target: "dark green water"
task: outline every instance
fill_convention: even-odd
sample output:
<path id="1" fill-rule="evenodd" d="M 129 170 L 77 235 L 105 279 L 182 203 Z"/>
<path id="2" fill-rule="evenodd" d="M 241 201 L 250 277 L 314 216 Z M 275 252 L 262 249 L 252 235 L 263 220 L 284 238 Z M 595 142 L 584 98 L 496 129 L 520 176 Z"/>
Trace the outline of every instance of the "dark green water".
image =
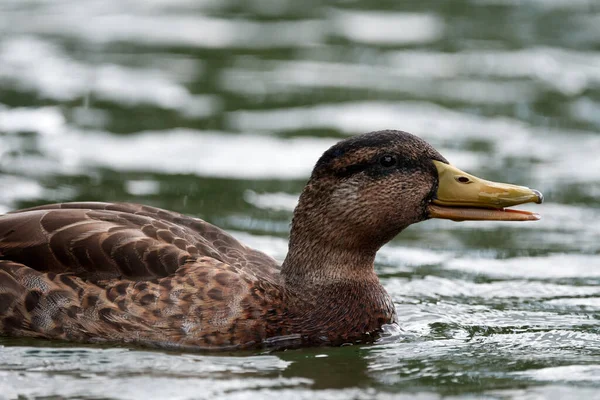
<path id="1" fill-rule="evenodd" d="M 376 264 L 383 283 L 394 298 L 403 331 L 399 338 L 369 346 L 218 355 L 165 353 L 122 348 L 85 347 L 39 341 L 0 339 L 0 398 L 177 399 L 364 399 L 513 398 L 600 399 L 600 211 L 596 200 L 600 192 L 600 2 L 593 0 L 320 1 L 262 0 L 0 0 L 0 212 L 48 202 L 90 200 L 145 203 L 198 216 L 234 232 L 240 239 L 282 260 L 292 208 L 315 160 L 332 142 L 350 135 L 385 128 L 408 130 L 427 139 L 456 165 L 486 178 L 532 186 L 545 192 L 548 204 L 534 208 L 544 216 L 542 222 L 526 224 L 427 222 L 410 228 L 382 250 Z"/>

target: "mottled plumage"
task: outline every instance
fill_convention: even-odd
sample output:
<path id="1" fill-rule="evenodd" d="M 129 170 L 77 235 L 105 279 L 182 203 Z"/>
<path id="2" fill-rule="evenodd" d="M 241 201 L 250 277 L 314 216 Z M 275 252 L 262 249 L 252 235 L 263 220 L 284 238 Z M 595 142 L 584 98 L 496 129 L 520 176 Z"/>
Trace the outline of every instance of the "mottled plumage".
<path id="1" fill-rule="evenodd" d="M 439 179 L 432 159 L 445 163 L 445 159 L 421 139 L 400 131 L 382 131 L 351 138 L 332 147 L 319 160 L 295 210 L 290 239 L 289 252 L 281 268 L 271 257 L 245 246 L 219 228 L 199 219 L 143 205 L 103 203 L 70 203 L 49 205 L 13 212 L 0 217 L 0 334 L 91 342 L 131 343 L 154 346 L 197 349 L 228 349 L 267 346 L 284 347 L 374 340 L 383 325 L 396 321 L 393 303 L 376 276 L 373 266 L 376 251 L 408 225 L 428 218 L 427 208 L 435 196 Z"/>
<path id="2" fill-rule="evenodd" d="M 220 229 L 201 220 L 150 207 L 131 204 L 87 203 L 68 203 L 23 210 L 0 218 L 0 248 L 2 259 L 11 261 L 0 261 L 0 326 L 2 331 L 23 336 L 37 336 L 85 341 L 120 341 L 167 345 L 211 347 L 247 346 L 261 341 L 266 333 L 268 317 L 265 307 L 268 303 L 272 310 L 282 306 L 282 300 L 278 288 L 277 264 L 272 258 L 244 246 Z"/>

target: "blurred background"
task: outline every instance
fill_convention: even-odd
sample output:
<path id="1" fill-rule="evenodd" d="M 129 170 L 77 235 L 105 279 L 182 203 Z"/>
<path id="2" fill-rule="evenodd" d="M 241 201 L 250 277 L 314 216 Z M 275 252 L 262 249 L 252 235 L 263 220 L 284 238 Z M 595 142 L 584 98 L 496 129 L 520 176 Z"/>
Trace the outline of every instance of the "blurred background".
<path id="1" fill-rule="evenodd" d="M 272 355 L 188 356 L 90 348 L 51 348 L 47 342 L 0 340 L 0 384 L 8 395 L 131 398 L 152 395 L 180 398 L 268 396 L 355 398 L 420 395 L 423 399 L 444 396 L 591 398 L 600 385 L 600 211 L 596 200 L 600 192 L 600 2 L 596 0 L 342 0 L 0 0 L 0 212 L 55 201 L 127 201 L 149 204 L 201 217 L 232 232 L 237 238 L 283 260 L 292 210 L 315 161 L 328 146 L 350 135 L 381 129 L 403 129 L 425 138 L 458 167 L 485 178 L 530 186 L 545 192 L 547 204 L 528 208 L 542 213 L 542 222 L 527 224 L 426 222 L 410 228 L 381 251 L 376 266 L 384 284 L 395 299 L 403 334 L 377 346 L 295 351 Z"/>

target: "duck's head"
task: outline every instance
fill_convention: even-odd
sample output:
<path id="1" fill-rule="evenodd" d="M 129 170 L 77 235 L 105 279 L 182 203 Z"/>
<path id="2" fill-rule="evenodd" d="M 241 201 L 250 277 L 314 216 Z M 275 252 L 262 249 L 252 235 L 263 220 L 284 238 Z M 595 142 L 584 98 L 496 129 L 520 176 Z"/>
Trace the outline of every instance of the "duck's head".
<path id="1" fill-rule="evenodd" d="M 540 192 L 525 187 L 486 181 L 464 172 L 453 166 L 431 146 L 423 140 L 406 132 L 387 130 L 356 136 L 339 142 L 324 153 L 317 163 L 296 209 L 292 226 L 291 245 L 299 241 L 321 244 L 330 248 L 344 249 L 349 251 L 357 249 L 374 253 L 384 244 L 409 225 L 431 218 L 438 218 L 454 220 L 491 220 L 526 221 L 540 219 L 536 214 L 523 211 L 506 210 L 504 208 L 530 202 L 541 203 L 543 198 Z"/>

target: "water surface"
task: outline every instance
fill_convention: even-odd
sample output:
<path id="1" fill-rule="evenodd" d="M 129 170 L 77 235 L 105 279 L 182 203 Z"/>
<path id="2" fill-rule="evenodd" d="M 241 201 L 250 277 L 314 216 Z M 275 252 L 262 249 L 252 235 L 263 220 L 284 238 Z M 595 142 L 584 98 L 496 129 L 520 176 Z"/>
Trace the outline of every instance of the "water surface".
<path id="1" fill-rule="evenodd" d="M 455 165 L 486 178 L 531 186 L 544 191 L 549 202 L 535 209 L 543 214 L 542 222 L 526 224 L 427 222 L 410 228 L 379 252 L 376 269 L 396 304 L 402 331 L 394 339 L 367 346 L 221 354 L 186 354 L 0 338 L 0 398 L 225 399 L 276 398 L 307 399 L 600 398 L 600 211 L 596 200 L 600 192 L 600 4 L 593 0 L 326 1 L 250 0 L 3 0 L 0 4 L 0 211 L 59 201 L 132 201 L 184 212 L 222 226 L 247 243 L 283 260 L 292 210 L 314 162 L 325 149 L 339 139 L 367 131 L 390 128 L 411 131 L 428 140 Z"/>

